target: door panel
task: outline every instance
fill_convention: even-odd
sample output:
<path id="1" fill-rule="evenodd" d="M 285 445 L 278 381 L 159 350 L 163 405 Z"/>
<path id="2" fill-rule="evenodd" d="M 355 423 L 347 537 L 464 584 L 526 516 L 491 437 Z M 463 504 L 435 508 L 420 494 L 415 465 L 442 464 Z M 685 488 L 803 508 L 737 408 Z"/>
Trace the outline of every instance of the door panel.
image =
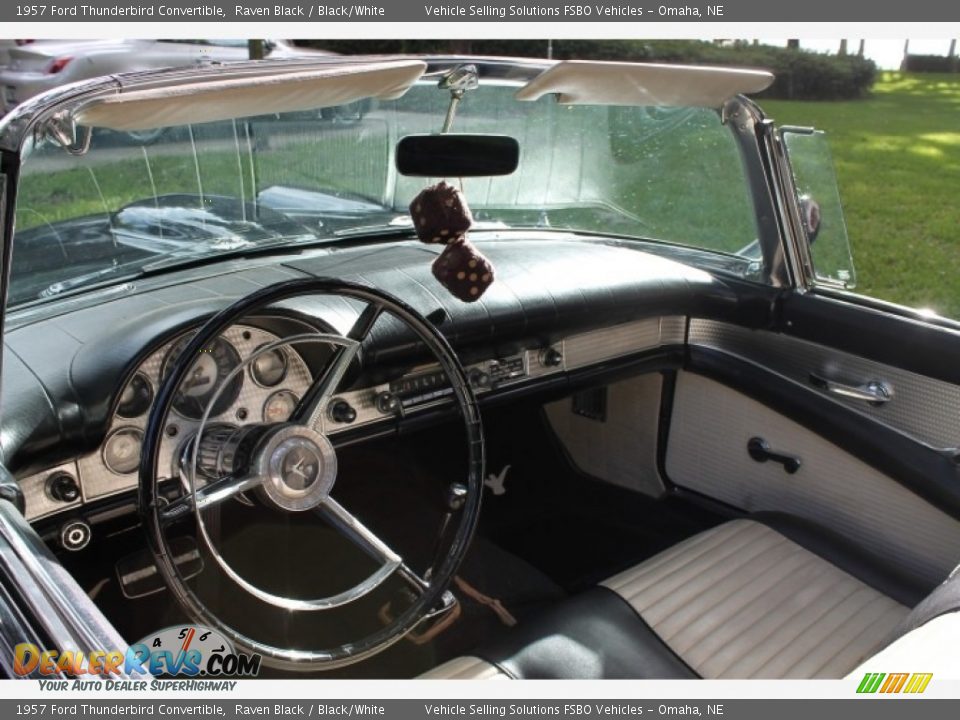
<path id="1" fill-rule="evenodd" d="M 893 479 L 850 454 L 817 433 L 737 391 L 704 376 L 682 371 L 677 378 L 666 458 L 667 476 L 676 484 L 749 511 L 781 511 L 814 521 L 847 537 L 930 584 L 940 582 L 960 561 L 960 522 Z M 788 474 L 780 463 L 754 461 L 746 450 L 751 437 L 762 437 L 773 450 L 800 457 L 802 467 L 794 474 Z"/>
<path id="2" fill-rule="evenodd" d="M 695 319 L 690 322 L 689 341 L 691 345 L 716 349 L 761 365 L 815 391 L 828 398 L 889 427 L 899 430 L 916 440 L 944 450 L 960 447 L 960 386 L 880 363 L 816 343 L 772 332 L 748 330 L 731 324 L 707 320 Z M 882 404 L 875 404 L 830 392 L 811 379 L 814 375 L 821 378 L 850 385 L 865 385 L 871 382 L 880 383 L 890 391 L 890 400 Z"/>

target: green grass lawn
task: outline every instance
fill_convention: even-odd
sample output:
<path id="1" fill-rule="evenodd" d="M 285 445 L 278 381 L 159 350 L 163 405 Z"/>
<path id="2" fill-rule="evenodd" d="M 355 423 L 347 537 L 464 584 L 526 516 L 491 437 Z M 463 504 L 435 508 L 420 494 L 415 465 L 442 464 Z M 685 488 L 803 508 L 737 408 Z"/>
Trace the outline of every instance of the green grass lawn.
<path id="1" fill-rule="evenodd" d="M 885 73 L 875 86 L 870 99 L 844 102 L 812 102 L 764 101 L 761 106 L 780 124 L 811 125 L 826 131 L 830 139 L 858 278 L 857 292 L 914 307 L 932 308 L 943 315 L 960 319 L 960 80 L 957 75 Z"/>

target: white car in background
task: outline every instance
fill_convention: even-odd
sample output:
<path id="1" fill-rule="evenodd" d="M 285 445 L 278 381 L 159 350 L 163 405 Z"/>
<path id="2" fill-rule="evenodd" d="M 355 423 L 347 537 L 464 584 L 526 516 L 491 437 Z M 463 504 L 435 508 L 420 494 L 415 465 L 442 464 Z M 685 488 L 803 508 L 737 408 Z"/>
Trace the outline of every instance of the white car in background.
<path id="1" fill-rule="evenodd" d="M 116 73 L 196 65 L 214 62 L 240 61 L 249 59 L 248 40 L 212 39 L 196 40 L 152 39 L 118 39 L 114 40 L 80 41 L 74 40 L 1 41 L 0 49 L 0 115 L 37 94 L 68 83 Z M 329 54 L 322 51 L 297 48 L 285 40 L 265 40 L 265 55 L 270 58 L 315 57 Z"/>

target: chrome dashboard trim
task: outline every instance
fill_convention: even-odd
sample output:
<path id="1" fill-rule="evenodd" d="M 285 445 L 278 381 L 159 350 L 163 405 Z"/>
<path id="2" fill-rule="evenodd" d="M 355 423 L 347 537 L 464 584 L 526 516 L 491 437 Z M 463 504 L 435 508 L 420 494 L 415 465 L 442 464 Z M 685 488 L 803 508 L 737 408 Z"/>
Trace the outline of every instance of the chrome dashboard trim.
<path id="1" fill-rule="evenodd" d="M 607 328 L 571 335 L 549 346 L 561 353 L 562 361 L 558 366 L 543 363 L 542 347 L 528 349 L 509 357 L 522 359 L 524 374 L 500 382 L 496 387 L 473 387 L 477 396 L 482 397 L 497 389 L 516 387 L 537 379 L 584 368 L 602 362 L 669 345 L 683 345 L 685 336 L 687 320 L 686 316 L 669 316 L 643 319 Z M 337 394 L 330 401 L 345 400 L 358 412 L 355 421 L 348 425 L 333 423 L 324 412 L 322 432 L 329 434 L 390 419 L 392 415 L 377 410 L 375 399 L 381 393 L 390 391 L 390 383 Z M 413 407 L 405 408 L 404 412 L 419 412 L 434 408 L 446 402 L 448 395 L 442 390 L 436 392 L 434 398 L 425 397 Z M 510 358 L 493 358 L 466 366 L 468 378 L 475 371 L 489 374 L 491 364 L 502 362 Z M 416 367 L 404 377 L 408 378 L 438 370 L 437 364 Z"/>

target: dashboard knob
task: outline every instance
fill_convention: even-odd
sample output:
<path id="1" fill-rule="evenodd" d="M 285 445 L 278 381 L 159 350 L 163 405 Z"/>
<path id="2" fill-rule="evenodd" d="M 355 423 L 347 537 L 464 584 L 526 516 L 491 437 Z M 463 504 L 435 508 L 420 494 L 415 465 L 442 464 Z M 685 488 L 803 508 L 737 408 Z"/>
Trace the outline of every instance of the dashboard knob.
<path id="1" fill-rule="evenodd" d="M 390 415 L 394 414 L 400 409 L 401 405 L 399 398 L 395 394 L 385 391 L 377 394 L 374 399 L 375 406 L 380 413 Z"/>
<path id="2" fill-rule="evenodd" d="M 548 367 L 556 367 L 561 365 L 563 361 L 563 356 L 560 351 L 553 347 L 549 347 L 541 351 L 540 356 L 541 364 Z"/>
<path id="3" fill-rule="evenodd" d="M 80 498 L 80 489 L 78 484 L 74 477 L 64 472 L 51 475 L 46 482 L 46 489 L 49 496 L 55 501 L 65 503 L 70 503 L 74 502 Z"/>
<path id="4" fill-rule="evenodd" d="M 330 407 L 329 412 L 331 419 L 338 423 L 348 424 L 354 422 L 357 416 L 356 410 L 345 400 L 335 400 Z"/>
<path id="5" fill-rule="evenodd" d="M 490 378 L 489 374 L 477 368 L 473 368 L 469 373 L 469 381 L 472 387 L 477 388 L 487 388 L 490 384 Z"/>

